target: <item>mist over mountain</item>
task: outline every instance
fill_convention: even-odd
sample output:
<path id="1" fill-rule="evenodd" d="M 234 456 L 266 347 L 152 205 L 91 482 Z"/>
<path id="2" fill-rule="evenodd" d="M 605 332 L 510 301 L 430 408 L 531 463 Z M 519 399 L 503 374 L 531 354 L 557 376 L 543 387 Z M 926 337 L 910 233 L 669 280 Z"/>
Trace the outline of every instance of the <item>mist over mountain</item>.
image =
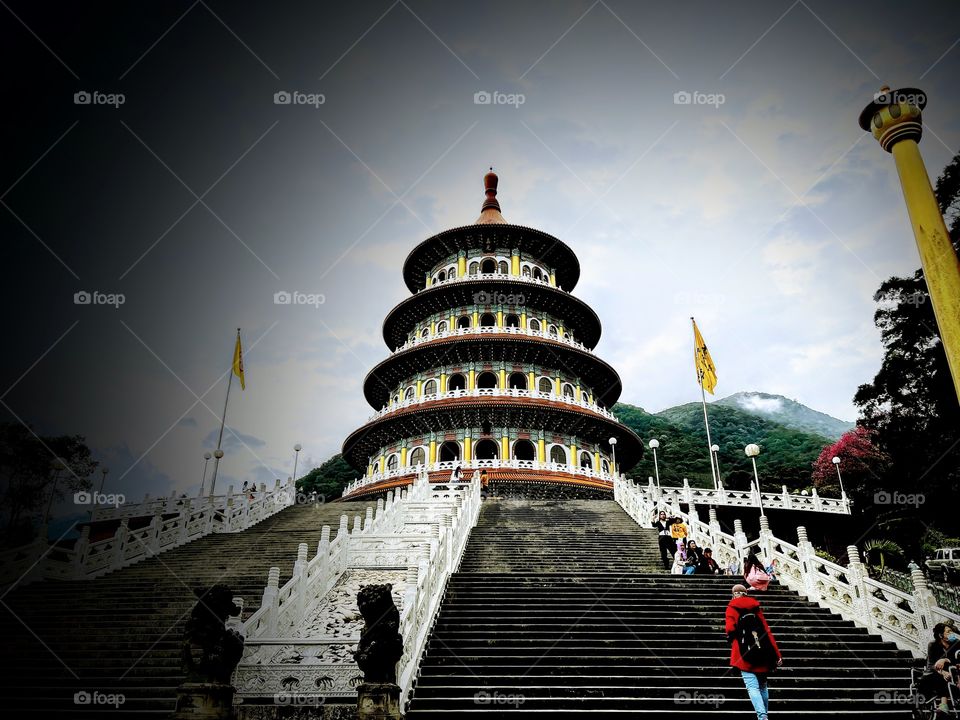
<path id="1" fill-rule="evenodd" d="M 710 404 L 737 408 L 751 414 L 771 420 L 792 429 L 819 435 L 835 440 L 854 427 L 855 423 L 840 420 L 824 413 L 817 411 L 798 402 L 780 395 L 751 391 L 735 393 Z"/>

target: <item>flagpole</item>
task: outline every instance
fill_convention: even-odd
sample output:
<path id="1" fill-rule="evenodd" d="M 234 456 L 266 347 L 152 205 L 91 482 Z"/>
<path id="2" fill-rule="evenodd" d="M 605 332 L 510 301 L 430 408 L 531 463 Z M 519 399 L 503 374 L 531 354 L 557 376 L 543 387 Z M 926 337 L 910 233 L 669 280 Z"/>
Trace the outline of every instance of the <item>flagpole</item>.
<path id="1" fill-rule="evenodd" d="M 235 360 L 231 359 L 231 365 L 229 373 L 228 385 L 220 427 L 216 452 L 215 462 L 210 489 L 210 496 L 213 496 L 217 477 L 220 458 L 222 457 L 221 447 L 225 424 L 225 420 L 234 370 L 233 362 Z M 236 331 L 238 340 L 240 336 L 240 327 Z"/>
<path id="2" fill-rule="evenodd" d="M 697 373 L 698 379 L 698 383 L 701 388 L 702 403 L 707 439 L 708 453 L 710 458 L 711 472 L 711 477 L 714 490 L 720 489 L 717 482 L 717 473 L 715 468 L 714 459 L 712 448 L 712 442 L 709 425 L 705 395 L 705 391 L 703 385 L 703 373 L 698 369 Z M 695 328 L 695 320 L 691 315 L 692 326 Z"/>

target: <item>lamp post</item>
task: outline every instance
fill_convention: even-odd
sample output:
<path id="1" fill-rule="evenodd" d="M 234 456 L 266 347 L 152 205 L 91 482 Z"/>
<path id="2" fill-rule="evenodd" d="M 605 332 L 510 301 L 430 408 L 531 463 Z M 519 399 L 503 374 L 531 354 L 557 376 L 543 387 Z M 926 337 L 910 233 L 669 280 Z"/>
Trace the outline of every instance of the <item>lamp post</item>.
<path id="1" fill-rule="evenodd" d="M 648 444 L 649 448 L 653 451 L 654 456 L 655 472 L 656 482 L 659 496 L 660 490 L 660 482 L 658 466 L 657 449 L 660 445 L 658 440 L 654 438 L 650 440 Z"/>
<path id="2" fill-rule="evenodd" d="M 840 457 L 836 456 L 832 457 L 832 462 L 836 469 L 837 474 L 840 487 L 841 494 L 841 498 L 845 498 L 845 492 L 843 486 L 842 477 L 840 469 L 840 465 L 841 461 Z"/>
<path id="3" fill-rule="evenodd" d="M 205 484 L 205 479 L 207 471 L 207 467 L 210 459 L 212 458 L 212 454 L 208 451 L 203 454 L 204 462 L 202 480 L 199 492 L 198 497 L 202 497 L 204 492 Z"/>
<path id="4" fill-rule="evenodd" d="M 99 495 L 102 496 L 104 491 L 105 483 L 105 478 L 109 472 L 109 468 L 105 466 L 101 467 L 101 472 L 102 476 L 99 491 Z"/>
<path id="5" fill-rule="evenodd" d="M 752 463 L 754 475 L 756 483 L 757 495 L 761 516 L 765 516 L 762 500 L 760 484 L 755 458 L 760 454 L 760 449 L 758 445 L 751 443 L 746 446 L 744 450 L 746 456 L 750 458 Z"/>
<path id="6" fill-rule="evenodd" d="M 298 443 L 293 446 L 295 454 L 293 473 L 292 480 L 294 484 L 297 478 L 297 468 L 299 453 L 302 449 L 302 445 Z"/>
<path id="7" fill-rule="evenodd" d="M 611 447 L 612 457 L 612 462 L 613 466 L 612 468 L 614 477 L 617 477 L 618 474 L 617 469 L 615 452 L 615 448 L 618 441 L 616 437 L 611 437 L 608 441 Z"/>
<path id="8" fill-rule="evenodd" d="M 719 459 L 718 455 L 720 448 L 718 444 L 713 444 L 710 449 L 714 457 L 714 464 L 716 472 L 716 476 L 715 489 L 719 491 L 720 482 L 721 482 L 720 478 Z"/>
<path id="9" fill-rule="evenodd" d="M 209 495 L 212 497 L 215 491 L 215 487 L 220 461 L 224 455 L 224 452 L 218 448 L 214 453 L 214 467 Z"/>

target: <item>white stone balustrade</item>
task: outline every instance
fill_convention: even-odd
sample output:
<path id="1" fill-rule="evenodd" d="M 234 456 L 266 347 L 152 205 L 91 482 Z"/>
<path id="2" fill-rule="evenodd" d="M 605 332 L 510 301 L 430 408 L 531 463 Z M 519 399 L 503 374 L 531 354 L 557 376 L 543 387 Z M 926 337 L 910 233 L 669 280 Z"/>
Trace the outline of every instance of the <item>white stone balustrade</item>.
<path id="1" fill-rule="evenodd" d="M 436 340 L 462 337 L 479 336 L 490 334 L 505 334 L 549 340 L 562 343 L 579 350 L 592 354 L 592 349 L 570 336 L 564 337 L 547 331 L 516 327 L 480 326 L 466 328 L 458 328 L 430 334 L 425 337 L 420 336 L 410 339 L 391 353 L 395 354 Z"/>
<path id="2" fill-rule="evenodd" d="M 749 550 L 755 550 L 766 563 L 775 563 L 777 580 L 812 601 L 834 612 L 920 658 L 924 657 L 934 624 L 947 620 L 960 624 L 960 616 L 938 606 L 921 571 L 912 572 L 914 591 L 909 593 L 869 578 L 855 546 L 848 547 L 848 563 L 846 567 L 817 556 L 803 526 L 797 528 L 798 543 L 794 545 L 772 535 L 766 516 L 761 518 L 760 538 L 748 544 L 740 520 L 735 520 L 734 535 L 722 532 L 716 522 L 703 523 L 692 513 L 681 512 L 679 505 L 689 501 L 674 493 L 657 497 L 656 488 L 642 487 L 625 478 L 614 483 L 614 498 L 643 527 L 649 527 L 658 509 L 667 505 L 669 514 L 680 517 L 688 526 L 690 536 L 702 546 L 710 546 L 720 567 L 727 567 L 732 563 L 739 565 Z"/>
<path id="3" fill-rule="evenodd" d="M 724 488 L 721 482 L 719 489 L 690 487 L 688 479 L 684 479 L 682 487 L 672 487 L 662 486 L 658 489 L 652 480 L 648 480 L 648 490 L 654 498 L 666 503 L 678 503 L 701 505 L 759 507 L 761 499 L 764 509 L 802 510 L 846 514 L 851 514 L 851 504 L 845 493 L 839 498 L 825 498 L 820 496 L 814 487 L 810 495 L 789 492 L 784 484 L 780 493 L 760 493 L 759 500 L 755 487 L 748 491 L 735 491 Z"/>
<path id="4" fill-rule="evenodd" d="M 385 500 L 378 500 L 376 511 L 369 511 L 363 521 L 348 529 L 348 518 L 344 515 L 334 538 L 332 529 L 324 526 L 316 553 L 311 559 L 306 545 L 300 545 L 290 580 L 279 587 L 279 568 L 271 568 L 260 609 L 244 623 L 246 642 L 243 658 L 232 679 L 242 702 L 272 696 L 281 686 L 297 696 L 293 703 L 308 704 L 334 697 L 352 697 L 361 678 L 353 656 L 363 622 L 357 610 L 356 593 L 365 582 L 391 582 L 401 615 L 400 628 L 404 652 L 397 669 L 403 702 L 411 691 L 426 641 L 449 575 L 456 569 L 480 510 L 479 479 L 463 484 L 430 484 L 424 470 L 410 487 L 388 492 Z"/>

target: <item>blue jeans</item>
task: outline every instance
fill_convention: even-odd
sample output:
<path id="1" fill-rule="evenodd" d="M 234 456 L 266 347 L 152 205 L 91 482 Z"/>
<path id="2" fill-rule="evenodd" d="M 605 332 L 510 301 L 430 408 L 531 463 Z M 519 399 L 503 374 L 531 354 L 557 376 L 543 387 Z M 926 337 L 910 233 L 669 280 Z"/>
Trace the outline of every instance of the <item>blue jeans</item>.
<path id="1" fill-rule="evenodd" d="M 694 574 L 696 569 L 694 566 L 688 566 L 684 568 L 684 572 L 683 574 L 687 575 Z"/>
<path id="2" fill-rule="evenodd" d="M 765 720 L 768 714 L 769 700 L 767 678 L 766 674 L 748 672 L 749 671 L 740 670 L 751 701 L 759 719 Z"/>

